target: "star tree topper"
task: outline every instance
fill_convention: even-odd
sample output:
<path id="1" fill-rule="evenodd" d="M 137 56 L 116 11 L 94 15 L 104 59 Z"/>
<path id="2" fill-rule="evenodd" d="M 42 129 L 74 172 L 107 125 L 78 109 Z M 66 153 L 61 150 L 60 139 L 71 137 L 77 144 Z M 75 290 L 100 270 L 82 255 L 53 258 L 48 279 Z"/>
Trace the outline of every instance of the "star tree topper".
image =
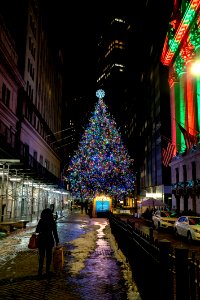
<path id="1" fill-rule="evenodd" d="M 96 98 L 103 99 L 105 95 L 105 91 L 102 89 L 100 89 L 96 91 L 96 95 L 98 97 Z"/>

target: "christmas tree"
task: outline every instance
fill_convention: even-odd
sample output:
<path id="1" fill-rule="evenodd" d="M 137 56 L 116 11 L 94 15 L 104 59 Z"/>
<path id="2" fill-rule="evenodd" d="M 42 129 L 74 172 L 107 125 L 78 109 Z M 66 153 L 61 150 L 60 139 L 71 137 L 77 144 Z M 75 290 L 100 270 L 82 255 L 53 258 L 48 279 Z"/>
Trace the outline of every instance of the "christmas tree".
<path id="1" fill-rule="evenodd" d="M 111 117 L 103 100 L 104 94 L 105 94 L 103 90 L 98 90 L 96 94 L 98 98 L 98 101 L 95 106 L 95 109 L 89 121 L 89 123 L 80 141 L 78 149 L 70 162 L 68 170 L 68 177 L 72 192 L 77 196 L 85 198 L 97 196 L 103 193 L 112 197 L 122 198 L 133 190 L 134 182 L 134 176 L 131 170 L 132 160 L 129 156 L 128 153 L 123 144 L 119 130 L 117 128 L 115 120 Z"/>

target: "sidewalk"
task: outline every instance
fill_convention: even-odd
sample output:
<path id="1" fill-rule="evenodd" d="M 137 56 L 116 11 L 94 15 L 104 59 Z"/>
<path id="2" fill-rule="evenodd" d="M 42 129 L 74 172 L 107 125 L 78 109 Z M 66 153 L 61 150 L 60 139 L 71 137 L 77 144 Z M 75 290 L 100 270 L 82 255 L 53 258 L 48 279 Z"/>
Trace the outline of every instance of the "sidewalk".
<path id="1" fill-rule="evenodd" d="M 15 232 L 9 237 L 0 241 L 5 244 L 5 248 L 8 249 L 9 242 L 5 241 L 9 239 L 10 243 L 21 238 L 21 244 L 17 243 L 13 245 L 13 249 L 20 249 L 13 258 L 0 265 L 0 299 L 5 300 L 28 300 L 35 299 L 48 300 L 52 299 L 61 300 L 75 300 L 79 299 L 88 300 L 99 300 L 120 299 L 141 300 L 140 296 L 134 283 L 130 282 L 131 275 L 126 260 L 117 248 L 115 242 L 109 232 L 108 220 L 101 218 L 94 218 L 90 219 L 88 215 L 74 211 L 60 219 L 57 223 L 60 241 L 64 248 L 64 254 L 65 260 L 63 270 L 57 274 L 53 274 L 50 279 L 43 278 L 42 280 L 38 280 L 37 274 L 38 266 L 38 250 L 29 250 L 27 246 L 30 235 L 35 229 L 37 222 L 29 223 L 26 230 Z M 102 232 L 107 227 L 107 234 Z M 110 243 L 117 249 L 111 248 Z M 125 297 L 126 293 L 130 295 Z"/>
<path id="2" fill-rule="evenodd" d="M 18 251 L 13 259 L 9 260 L 5 264 L 0 266 L 0 299 L 4 300 L 11 299 L 25 300 L 38 299 L 55 299 L 55 295 L 57 300 L 66 299 L 78 299 L 73 293 L 67 286 L 65 280 L 66 273 L 65 275 L 64 269 L 59 275 L 54 275 L 48 280 L 46 279 L 38 280 L 37 272 L 38 270 L 38 250 L 30 250 L 26 247 L 24 247 L 24 250 Z M 27 243 L 31 233 L 35 231 L 35 227 L 38 221 L 34 220 L 28 223 L 26 229 L 20 230 L 15 231 L 9 236 L 0 241 L 6 245 L 11 245 L 7 240 L 16 240 L 16 246 L 13 245 L 14 248 L 18 247 L 18 239 L 24 239 Z"/>

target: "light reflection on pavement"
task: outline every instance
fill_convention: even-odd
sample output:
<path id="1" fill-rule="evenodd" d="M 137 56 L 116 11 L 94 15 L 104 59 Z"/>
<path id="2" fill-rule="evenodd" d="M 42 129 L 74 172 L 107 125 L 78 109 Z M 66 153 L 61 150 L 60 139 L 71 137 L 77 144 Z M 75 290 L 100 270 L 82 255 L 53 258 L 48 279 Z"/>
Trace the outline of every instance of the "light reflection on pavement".
<path id="1" fill-rule="evenodd" d="M 132 273 L 130 272 L 128 264 L 126 264 L 126 260 L 122 253 L 118 250 L 114 239 L 111 238 L 111 232 L 109 231 L 108 222 L 106 219 L 92 219 L 90 225 L 97 228 L 96 230 L 97 236 L 96 246 L 93 252 L 88 257 L 85 262 L 84 268 L 77 274 L 68 278 L 70 285 L 75 288 L 83 300 L 96 299 L 94 300 L 124 299 L 137 300 L 141 299 L 137 290 L 137 288 L 134 284 L 132 278 Z M 117 255 L 119 259 L 116 259 Z"/>

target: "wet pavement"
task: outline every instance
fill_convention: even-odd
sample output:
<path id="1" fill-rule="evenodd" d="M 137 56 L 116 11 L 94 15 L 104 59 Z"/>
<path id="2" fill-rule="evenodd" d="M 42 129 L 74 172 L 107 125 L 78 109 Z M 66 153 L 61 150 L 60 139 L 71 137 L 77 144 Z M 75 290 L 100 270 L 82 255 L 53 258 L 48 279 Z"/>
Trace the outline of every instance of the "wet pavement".
<path id="1" fill-rule="evenodd" d="M 63 218 L 58 220 L 57 225 L 60 242 L 64 249 L 64 266 L 62 270 L 57 273 L 52 274 L 50 279 L 45 278 L 45 274 L 41 280 L 38 280 L 37 274 L 38 264 L 38 254 L 37 250 L 29 250 L 27 247 L 29 238 L 31 234 L 35 229 L 35 224 L 29 224 L 26 229 L 19 230 L 0 240 L 0 299 L 4 300 L 11 299 L 21 300 L 42 299 L 64 299 L 103 300 L 119 299 L 141 300 L 137 287 L 132 278 L 132 272 L 123 254 L 119 249 L 111 232 L 108 220 L 105 218 L 90 218 L 85 213 L 81 214 L 79 210 L 65 212 Z"/>

